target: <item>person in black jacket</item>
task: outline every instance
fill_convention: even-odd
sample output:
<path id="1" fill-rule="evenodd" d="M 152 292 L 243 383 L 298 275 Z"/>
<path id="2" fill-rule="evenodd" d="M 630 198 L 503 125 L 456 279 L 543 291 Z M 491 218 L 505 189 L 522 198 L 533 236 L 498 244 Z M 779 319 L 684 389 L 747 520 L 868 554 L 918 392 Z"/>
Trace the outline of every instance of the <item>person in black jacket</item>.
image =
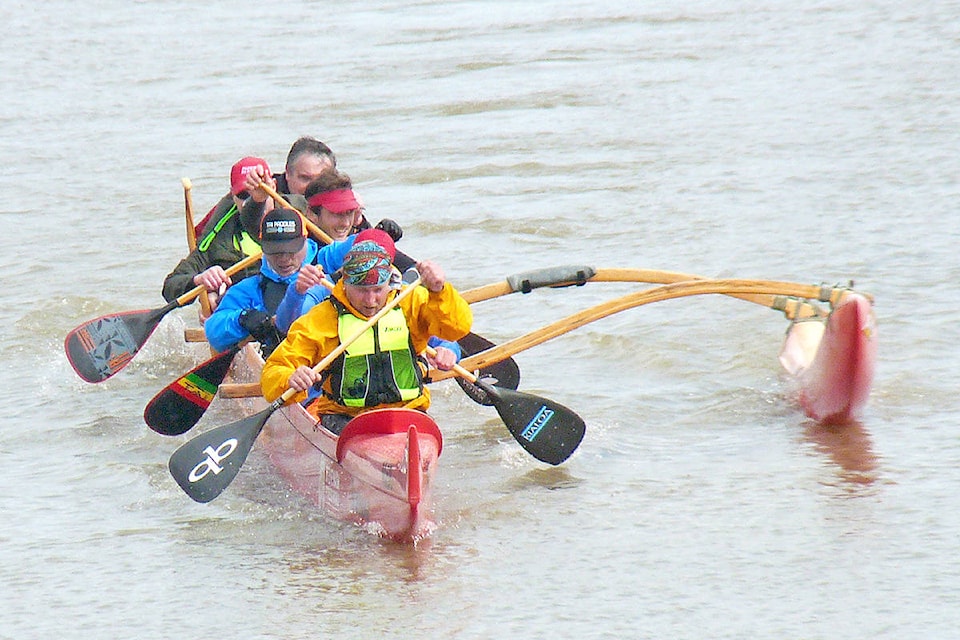
<path id="1" fill-rule="evenodd" d="M 240 219 L 243 229 L 250 235 L 255 237 L 259 232 L 261 219 L 274 205 L 267 192 L 257 187 L 261 180 L 284 197 L 290 204 L 299 209 L 306 209 L 302 197 L 309 183 L 320 176 L 325 171 L 335 169 L 337 165 L 335 155 L 326 144 L 312 137 L 300 137 L 290 148 L 283 173 L 270 175 L 269 170 L 258 169 L 247 174 L 245 188 L 251 197 L 245 202 L 240 214 Z"/>

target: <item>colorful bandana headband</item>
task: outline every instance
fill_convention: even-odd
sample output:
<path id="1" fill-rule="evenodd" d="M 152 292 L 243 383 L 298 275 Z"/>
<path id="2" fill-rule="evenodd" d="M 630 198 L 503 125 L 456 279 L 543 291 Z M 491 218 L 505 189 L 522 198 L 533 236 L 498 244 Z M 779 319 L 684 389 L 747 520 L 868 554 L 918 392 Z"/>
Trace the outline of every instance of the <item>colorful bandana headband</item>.
<path id="1" fill-rule="evenodd" d="M 340 213 L 357 209 L 360 207 L 354 193 L 351 189 L 339 189 L 315 194 L 309 198 L 308 203 L 311 207 L 324 208 L 334 213 Z"/>
<path id="2" fill-rule="evenodd" d="M 386 284 L 391 280 L 392 267 L 389 255 L 385 249 L 375 242 L 368 240 L 354 244 L 346 256 L 342 267 L 345 283 L 357 286 L 377 286 Z"/>

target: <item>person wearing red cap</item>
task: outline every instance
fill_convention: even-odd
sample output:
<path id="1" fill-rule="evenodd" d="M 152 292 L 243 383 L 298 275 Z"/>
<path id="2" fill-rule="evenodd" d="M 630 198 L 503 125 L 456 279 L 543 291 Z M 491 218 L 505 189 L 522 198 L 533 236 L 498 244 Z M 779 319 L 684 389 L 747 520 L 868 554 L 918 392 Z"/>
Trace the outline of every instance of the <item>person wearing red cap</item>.
<path id="1" fill-rule="evenodd" d="M 324 172 L 309 184 L 305 193 L 309 206 L 306 216 L 335 241 L 344 240 L 357 233 L 371 228 L 362 213 L 362 206 L 353 191 L 350 176 L 335 169 Z M 330 291 L 320 283 L 325 273 L 311 265 L 305 265 L 277 313 L 277 325 L 285 331 L 294 320 L 315 305 L 328 297 Z M 397 242 L 402 236 L 402 229 L 394 220 L 384 219 L 379 222 L 376 229 L 383 230 L 390 236 L 391 242 Z M 404 271 L 415 265 L 415 260 L 393 249 L 390 257 L 400 270 Z"/>
<path id="2" fill-rule="evenodd" d="M 211 294 L 211 302 L 216 305 L 218 294 L 233 281 L 225 273 L 225 269 L 243 258 L 260 250 L 257 240 L 244 230 L 240 222 L 239 210 L 249 195 L 246 190 L 247 175 L 260 171 L 270 172 L 266 161 L 257 157 L 244 157 L 232 166 L 230 174 L 230 192 L 215 205 L 200 224 L 197 248 L 185 257 L 164 280 L 162 293 L 167 302 L 177 298 L 196 286 L 203 285 Z M 237 276 L 237 280 L 256 273 L 259 267 L 254 266 Z"/>
<path id="3" fill-rule="evenodd" d="M 295 320 L 329 297 L 331 291 L 322 281 L 327 278 L 322 267 L 312 264 L 303 264 L 295 282 L 289 286 L 287 292 L 276 311 L 275 323 L 279 330 L 285 334 Z M 427 361 L 432 366 L 448 370 L 461 359 L 463 352 L 461 346 L 455 341 L 444 340 L 432 335 L 427 343 L 436 350 L 434 355 L 427 355 Z M 395 269 L 397 262 L 397 256 L 401 255 L 395 248 L 393 237 L 380 229 L 367 229 L 355 235 L 346 237 L 355 244 L 370 240 L 378 241 L 386 250 Z M 338 273 L 331 274 L 334 278 L 339 277 Z M 414 267 L 412 260 L 407 258 Z"/>
<path id="4" fill-rule="evenodd" d="M 335 240 L 342 239 L 349 235 L 371 227 L 364 217 L 361 203 L 353 190 L 351 178 L 347 174 L 337 169 L 323 173 L 309 184 L 304 192 L 309 208 L 310 216 L 317 225 Z"/>
<path id="5" fill-rule="evenodd" d="M 361 202 L 354 192 L 350 177 L 336 168 L 324 172 L 307 186 L 305 193 L 313 221 L 334 240 L 342 240 L 358 232 L 357 239 L 361 238 L 372 228 L 364 216 Z M 283 331 L 288 330 L 293 321 L 329 296 L 329 290 L 320 282 L 324 275 L 322 271 L 311 265 L 305 265 L 301 270 L 295 285 L 291 287 L 277 311 L 276 324 Z M 390 242 L 390 256 L 394 266 L 402 272 L 416 265 L 416 261 L 409 256 L 396 250 L 394 243 L 403 237 L 401 226 L 391 219 L 383 219 L 374 228 L 388 234 Z M 434 336 L 430 338 L 429 345 L 435 348 L 437 354 L 426 357 L 431 366 L 450 369 L 462 356 L 462 348 L 457 342 L 442 340 Z"/>
<path id="6" fill-rule="evenodd" d="M 351 178 L 336 168 L 335 164 L 326 164 L 314 179 L 309 182 L 301 193 L 288 196 L 288 201 L 302 211 L 303 215 L 334 240 L 341 240 L 372 226 L 363 215 L 363 205 L 353 190 Z M 258 200 L 265 192 L 256 186 L 261 177 L 257 174 L 248 178 L 247 186 L 253 195 L 245 204 L 241 214 L 244 227 L 249 231 L 256 229 L 265 208 Z M 374 227 L 384 230 L 396 241 L 402 237 L 402 228 L 391 219 L 383 219 Z M 405 270 L 416 262 L 401 253 L 398 257 L 398 267 Z"/>
<path id="7" fill-rule="evenodd" d="M 341 335 L 350 335 L 368 319 L 386 306 L 400 288 L 400 273 L 392 265 L 393 240 L 381 230 L 368 230 L 357 236 L 342 265 L 343 276 L 328 299 L 294 322 L 285 339 L 267 360 L 262 370 L 261 385 L 264 397 L 272 401 L 290 387 L 298 391 L 291 401 L 304 401 L 309 390 L 319 383 L 322 393 L 306 407 L 325 426 L 342 421 L 324 419 L 325 415 L 353 416 L 374 408 L 403 406 L 425 411 L 430 405 L 430 393 L 423 383 L 425 367 L 418 357 L 425 349 L 431 336 L 455 342 L 471 330 L 472 313 L 468 304 L 449 282 L 440 266 L 429 260 L 417 264 L 422 284 L 367 331 L 371 339 L 360 338 L 322 374 L 314 374 L 312 367 L 339 346 Z"/>

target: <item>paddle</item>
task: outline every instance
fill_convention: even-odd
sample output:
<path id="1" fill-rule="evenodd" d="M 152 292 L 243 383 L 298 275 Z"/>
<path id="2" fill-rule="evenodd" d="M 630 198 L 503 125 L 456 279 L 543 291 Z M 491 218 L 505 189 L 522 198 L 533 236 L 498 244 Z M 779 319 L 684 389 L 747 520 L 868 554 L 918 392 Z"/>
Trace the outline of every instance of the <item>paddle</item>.
<path id="1" fill-rule="evenodd" d="M 508 276 L 505 280 L 461 292 L 463 296 L 470 304 L 518 292 L 528 293 L 537 288 L 561 288 L 571 286 L 581 286 L 589 282 L 635 282 L 659 284 L 668 284 L 686 281 L 707 279 L 702 276 L 668 271 L 628 268 L 595 268 L 588 266 L 560 266 L 529 271 Z M 734 294 L 728 295 L 783 312 L 788 319 L 825 316 L 826 312 L 818 306 L 782 295 L 766 294 Z"/>
<path id="2" fill-rule="evenodd" d="M 501 388 L 517 390 L 520 380 L 520 373 L 518 365 L 512 358 L 507 358 L 478 371 L 478 375 L 486 382 Z M 458 341 L 462 351 L 465 356 L 473 355 L 494 347 L 496 345 L 483 337 L 473 333 L 469 333 Z M 476 403 L 488 406 L 493 405 L 493 401 L 486 392 L 476 384 L 463 376 L 458 376 L 454 379 L 468 397 Z"/>
<path id="3" fill-rule="evenodd" d="M 151 429 L 160 434 L 173 436 L 185 433 L 198 423 L 209 406 L 226 376 L 234 358 L 249 338 L 210 358 L 168 385 L 149 402 L 144 411 L 144 421 Z M 252 395 L 259 395 L 259 382 L 246 385 L 255 389 Z M 334 285 L 324 278 L 323 284 L 332 290 Z"/>
<path id="4" fill-rule="evenodd" d="M 184 194 L 186 233 L 188 248 L 192 253 L 197 248 L 196 233 L 191 194 L 192 184 L 189 178 L 184 177 L 181 181 L 183 186 Z M 206 318 L 210 316 L 212 312 L 212 307 L 208 293 L 205 288 L 200 295 L 200 301 L 203 317 Z"/>
<path id="5" fill-rule="evenodd" d="M 261 412 L 235 422 L 212 429 L 190 440 L 175 451 L 168 462 L 170 473 L 181 488 L 195 501 L 205 503 L 217 497 L 232 482 L 248 455 L 257 437 L 272 414 L 298 393 L 292 386 Z M 329 354 L 313 367 L 313 371 L 318 373 L 328 367 L 354 342 L 401 301 L 412 293 L 421 282 L 418 277 Z"/>
<path id="6" fill-rule="evenodd" d="M 206 288 L 198 286 L 162 307 L 152 310 L 140 310 L 104 315 L 86 322 L 68 333 L 64 342 L 65 351 L 71 366 L 79 376 L 87 382 L 98 383 L 111 377 L 128 364 L 153 332 L 166 314 L 193 301 Z M 260 260 L 262 253 L 258 252 L 243 259 L 226 270 L 228 276 L 236 273 Z"/>
<path id="7" fill-rule="evenodd" d="M 234 357 L 242 345 L 238 344 L 231 349 L 215 355 L 171 383 L 157 394 L 144 409 L 144 421 L 152 430 L 163 435 L 180 435 L 188 431 L 199 422 L 224 380 Z M 487 383 L 514 390 L 518 387 L 520 377 L 518 366 L 510 357 L 481 370 L 481 375 Z M 492 407 L 493 403 L 487 392 L 465 378 L 457 376 L 456 381 L 470 398 L 480 404 Z M 459 341 L 465 354 L 473 354 L 495 347 L 494 343 L 472 333 Z M 259 383 L 245 383 L 227 387 L 224 397 L 245 397 L 260 395 Z M 324 279 L 323 284 L 332 290 L 334 284 Z"/>
<path id="8" fill-rule="evenodd" d="M 632 293 L 595 306 L 557 321 L 544 327 L 462 360 L 459 365 L 469 370 L 480 369 L 584 325 L 624 310 L 659 301 L 693 295 L 714 294 L 784 295 L 807 299 L 815 299 L 836 306 L 851 289 L 847 288 L 799 284 L 790 282 L 740 279 L 696 280 L 671 284 Z M 440 371 L 431 376 L 436 381 L 450 378 L 457 374 L 447 371 Z"/>
<path id="9" fill-rule="evenodd" d="M 163 435 L 183 435 L 199 422 L 226 377 L 232 359 L 239 350 L 238 346 L 214 356 L 171 383 L 157 394 L 147 405 L 144 412 L 145 423 L 154 431 Z M 519 368 L 513 358 L 506 358 L 479 371 L 480 375 L 487 383 L 513 390 L 517 389 L 520 379 Z M 473 332 L 458 341 L 464 354 L 472 355 L 494 347 L 494 343 Z M 455 380 L 472 401 L 491 407 L 494 403 L 487 392 L 465 378 L 458 376 Z M 223 397 L 245 397 L 259 395 L 259 383 L 246 383 L 229 386 Z M 324 279 L 324 285 L 332 290 L 334 284 Z"/>
<path id="10" fill-rule="evenodd" d="M 242 341 L 229 349 L 215 355 L 168 385 L 147 404 L 144 411 L 144 421 L 153 430 L 162 435 L 181 435 L 197 424 L 212 401 L 230 368 L 234 358 L 247 341 Z"/>
<path id="11" fill-rule="evenodd" d="M 454 365 L 452 371 L 458 376 L 458 380 L 462 378 L 479 387 L 487 395 L 487 404 L 494 406 L 502 420 L 516 440 L 526 451 L 539 460 L 552 465 L 560 465 L 576 450 L 585 435 L 585 423 L 580 416 L 568 408 L 551 400 L 534 395 L 505 388 L 497 387 L 476 376 L 460 365 Z M 428 346 L 427 352 L 435 356 L 436 351 Z"/>

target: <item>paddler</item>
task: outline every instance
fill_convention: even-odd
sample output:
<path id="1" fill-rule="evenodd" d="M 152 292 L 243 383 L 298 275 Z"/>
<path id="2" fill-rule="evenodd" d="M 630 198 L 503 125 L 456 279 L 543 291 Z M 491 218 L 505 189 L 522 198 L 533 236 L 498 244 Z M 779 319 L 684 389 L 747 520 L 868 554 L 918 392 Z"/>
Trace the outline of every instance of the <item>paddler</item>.
<path id="1" fill-rule="evenodd" d="M 204 323 L 205 334 L 212 347 L 219 351 L 226 350 L 249 336 L 260 343 L 263 354 L 268 355 L 283 338 L 283 332 L 277 329 L 274 316 L 290 285 L 294 283 L 303 265 L 316 265 L 321 273 L 337 271 L 353 244 L 353 237 L 321 247 L 313 240 L 308 238 L 303 218 L 297 210 L 276 207 L 262 218 L 260 230 L 260 243 L 264 253 L 258 275 L 240 281 L 228 289 L 214 312 Z"/>
<path id="2" fill-rule="evenodd" d="M 348 235 L 358 233 L 371 227 L 365 216 L 364 204 L 354 190 L 351 178 L 341 171 L 335 169 L 323 173 L 309 184 L 304 193 L 309 208 L 306 216 L 312 220 L 334 240 L 345 239 Z M 402 230 L 396 222 L 390 219 L 383 219 L 372 228 L 384 230 L 395 243 L 402 238 Z M 415 265 L 415 260 L 398 252 L 394 263 L 402 272 Z"/>
<path id="3" fill-rule="evenodd" d="M 271 174 L 268 169 L 259 168 L 247 175 L 245 187 L 250 196 L 241 209 L 240 216 L 241 223 L 249 235 L 257 235 L 261 218 L 275 206 L 268 193 L 258 186 L 261 180 L 302 212 L 306 214 L 306 205 L 303 195 L 309 183 L 317 178 L 324 172 L 336 169 L 337 163 L 336 157 L 328 145 L 312 137 L 305 136 L 296 140 L 288 151 L 283 173 Z"/>
<path id="4" fill-rule="evenodd" d="M 211 295 L 212 306 L 216 306 L 218 297 L 226 287 L 243 278 L 258 273 L 255 267 L 231 279 L 223 270 L 245 257 L 259 250 L 257 239 L 260 222 L 265 212 L 273 208 L 266 205 L 268 198 L 265 191 L 255 188 L 263 179 L 280 192 L 286 194 L 286 200 L 303 213 L 309 211 L 303 194 L 307 185 L 325 170 L 336 169 L 336 157 L 328 145 L 314 138 L 304 136 L 295 141 L 288 152 L 283 173 L 272 175 L 266 161 L 257 157 L 246 157 L 234 164 L 230 174 L 230 192 L 201 220 L 197 249 L 180 262 L 164 281 L 162 293 L 169 302 L 194 287 L 203 285 Z"/>
<path id="5" fill-rule="evenodd" d="M 162 296 L 169 302 L 197 286 L 203 285 L 210 294 L 212 306 L 216 306 L 218 297 L 233 280 L 225 274 L 225 269 L 247 256 L 261 250 L 257 239 L 245 231 L 241 224 L 239 212 L 249 195 L 246 186 L 246 175 L 260 171 L 270 172 L 267 162 L 261 158 L 249 156 L 241 159 L 230 168 L 230 191 L 218 202 L 198 225 L 197 246 L 165 278 L 162 289 Z M 259 268 L 254 267 L 234 277 L 236 281 L 256 273 Z"/>
<path id="6" fill-rule="evenodd" d="M 371 227 L 363 215 L 360 199 L 353 190 L 351 177 L 335 168 L 323 173 L 309 184 L 304 194 L 310 210 L 305 216 L 310 219 L 334 241 L 344 240 Z M 329 289 L 320 282 L 325 275 L 321 270 L 306 264 L 301 270 L 295 283 L 277 311 L 277 326 L 285 332 L 295 319 L 329 296 Z M 401 226 L 391 219 L 382 219 L 375 228 L 386 232 L 394 243 L 400 240 L 403 234 Z M 394 264 L 402 272 L 415 265 L 416 261 L 402 253 L 398 252 L 390 255 Z M 336 279 L 336 273 L 330 276 Z"/>
<path id="7" fill-rule="evenodd" d="M 272 402 L 288 388 L 300 391 L 291 401 L 303 401 L 312 387 L 319 385 L 321 394 L 306 406 L 324 427 L 338 433 L 349 418 L 374 408 L 401 407 L 426 410 L 430 403 L 430 393 L 423 383 L 426 366 L 420 358 L 432 336 L 455 342 L 471 330 L 472 313 L 466 301 L 447 280 L 440 266 L 429 260 L 417 263 L 422 285 L 387 313 L 325 371 L 317 375 L 311 368 L 339 346 L 342 336 L 350 336 L 397 295 L 401 285 L 400 273 L 392 264 L 393 240 L 381 230 L 367 230 L 357 237 L 343 264 L 341 278 L 330 297 L 294 322 L 286 338 L 267 360 L 263 368 L 261 382 L 264 397 Z"/>

